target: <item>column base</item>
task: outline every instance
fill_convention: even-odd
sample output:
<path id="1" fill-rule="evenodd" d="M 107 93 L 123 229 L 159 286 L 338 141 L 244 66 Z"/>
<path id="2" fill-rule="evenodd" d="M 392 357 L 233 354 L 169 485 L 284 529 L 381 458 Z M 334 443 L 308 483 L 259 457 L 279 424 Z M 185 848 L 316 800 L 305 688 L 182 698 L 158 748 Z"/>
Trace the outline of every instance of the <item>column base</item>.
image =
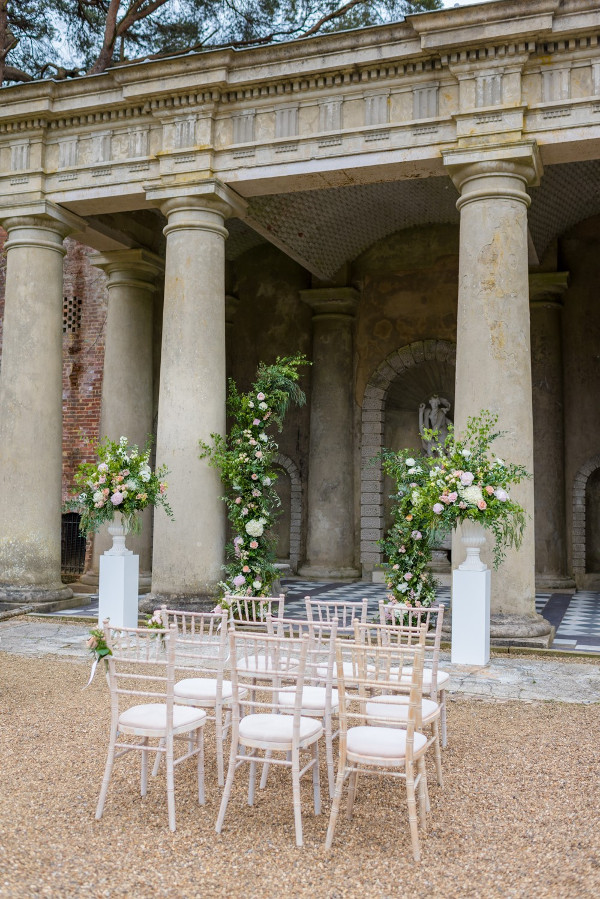
<path id="1" fill-rule="evenodd" d="M 298 574 L 302 577 L 323 580 L 337 580 L 341 579 L 356 580 L 361 578 L 361 574 L 358 569 L 351 567 L 345 567 L 323 566 L 307 564 L 302 566 L 298 569 Z"/>
<path id="2" fill-rule="evenodd" d="M 168 609 L 203 612 L 212 612 L 217 604 L 217 599 L 215 595 L 201 594 L 191 594 L 150 592 L 139 601 L 139 610 L 140 614 L 150 614 L 164 604 Z"/>
<path id="3" fill-rule="evenodd" d="M 556 629 L 540 615 L 536 614 L 528 615 L 522 615 L 503 613 L 493 613 L 490 617 L 490 646 L 509 646 L 550 649 L 554 638 Z M 443 632 L 446 639 L 450 638 L 452 627 L 452 614 L 451 610 L 444 615 Z"/>
<path id="4" fill-rule="evenodd" d="M 574 579 L 559 575 L 536 575 L 535 580 L 535 586 L 536 592 L 544 593 L 549 592 L 575 592 L 576 587 Z"/>
<path id="5" fill-rule="evenodd" d="M 82 594 L 95 594 L 99 592 L 99 575 L 97 572 L 89 571 L 81 575 L 81 577 L 71 585 L 75 593 Z M 151 572 L 141 572 L 139 578 L 139 594 L 146 594 L 151 592 Z"/>
<path id="6" fill-rule="evenodd" d="M 41 611 L 55 611 L 78 604 L 71 588 L 66 586 L 56 589 L 38 587 L 31 585 L 22 586 L 0 585 L 0 610 L 16 609 L 24 605 L 32 605 L 39 606 Z"/>

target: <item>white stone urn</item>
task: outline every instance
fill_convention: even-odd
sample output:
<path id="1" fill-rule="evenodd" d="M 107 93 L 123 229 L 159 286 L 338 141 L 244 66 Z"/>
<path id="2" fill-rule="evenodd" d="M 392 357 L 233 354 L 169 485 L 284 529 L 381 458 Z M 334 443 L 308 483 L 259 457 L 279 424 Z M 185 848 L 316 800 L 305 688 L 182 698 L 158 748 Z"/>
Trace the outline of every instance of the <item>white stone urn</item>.
<path id="1" fill-rule="evenodd" d="M 115 512 L 113 521 L 108 527 L 108 532 L 111 536 L 113 541 L 111 548 L 106 551 L 105 555 L 114 555 L 118 556 L 133 555 L 132 551 L 127 548 L 125 543 L 126 537 L 129 532 L 128 520 L 120 512 Z"/>
<path id="2" fill-rule="evenodd" d="M 462 564 L 458 566 L 460 570 L 467 571 L 483 571 L 487 570 L 487 565 L 480 559 L 480 550 L 485 544 L 487 539 L 485 529 L 481 523 L 466 518 L 461 524 L 461 531 L 460 535 L 462 544 L 466 547 L 466 558 Z"/>

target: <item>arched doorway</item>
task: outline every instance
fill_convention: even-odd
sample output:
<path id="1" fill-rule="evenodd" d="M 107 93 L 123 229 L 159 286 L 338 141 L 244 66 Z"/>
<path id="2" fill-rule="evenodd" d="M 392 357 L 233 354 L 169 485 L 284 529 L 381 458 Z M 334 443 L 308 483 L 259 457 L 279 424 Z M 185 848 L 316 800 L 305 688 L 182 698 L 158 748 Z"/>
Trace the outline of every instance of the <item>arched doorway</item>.
<path id="1" fill-rule="evenodd" d="M 361 527 L 361 559 L 363 576 L 369 576 L 383 559 L 377 542 L 382 538 L 390 518 L 389 496 L 393 485 L 386 482 L 379 462 L 372 462 L 373 457 L 385 446 L 395 449 L 414 446 L 416 452 L 420 449 L 418 413 L 420 403 L 427 403 L 432 395 L 443 395 L 454 404 L 455 344 L 445 340 L 432 339 L 411 343 L 391 354 L 379 366 L 372 376 L 365 390 L 362 411 Z"/>
<path id="2" fill-rule="evenodd" d="M 600 453 L 583 465 L 575 477 L 573 491 L 573 574 L 578 588 L 589 589 L 600 589 Z"/>

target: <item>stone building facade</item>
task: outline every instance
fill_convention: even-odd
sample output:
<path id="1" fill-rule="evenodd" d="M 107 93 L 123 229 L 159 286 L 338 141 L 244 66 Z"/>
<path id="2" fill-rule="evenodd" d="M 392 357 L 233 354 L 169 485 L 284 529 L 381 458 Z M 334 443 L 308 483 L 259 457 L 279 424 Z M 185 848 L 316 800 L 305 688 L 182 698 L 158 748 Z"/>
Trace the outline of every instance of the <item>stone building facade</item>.
<path id="1" fill-rule="evenodd" d="M 158 514 L 139 540 L 141 567 L 154 594 L 176 602 L 214 591 L 222 563 L 225 523 L 217 474 L 197 459 L 198 440 L 225 428 L 225 375 L 246 388 L 259 361 L 302 350 L 314 363 L 304 377 L 308 406 L 291 414 L 279 444 L 285 512 L 280 529 L 281 552 L 304 576 L 371 578 L 381 561 L 377 542 L 386 527 L 386 485 L 373 457 L 382 446 L 419 446 L 418 407 L 435 395 L 446 397 L 457 429 L 483 407 L 497 412 L 504 431 L 499 452 L 535 472 L 516 492 L 531 516 L 524 545 L 493 580 L 493 634 L 543 635 L 548 628 L 534 612 L 535 581 L 549 589 L 593 585 L 600 569 L 600 393 L 598 279 L 600 228 L 600 13 L 592 0 L 500 1 L 408 17 L 403 23 L 245 51 L 220 50 L 116 67 L 102 75 L 65 82 L 40 82 L 4 89 L 0 121 L 1 220 L 7 232 L 3 360 L 0 383 L 0 586 L 5 599 L 67 600 L 56 556 L 61 487 L 61 317 L 65 290 L 61 264 L 65 236 L 94 251 L 85 257 L 85 284 L 99 283 L 87 265 L 106 277 L 105 353 L 99 431 L 140 441 L 156 428 L 158 461 L 168 464 L 175 523 Z M 18 509 L 8 485 L 29 475 Z M 98 538 L 87 576 L 92 582 L 103 540 Z M 31 465 L 43 432 L 43 469 Z"/>

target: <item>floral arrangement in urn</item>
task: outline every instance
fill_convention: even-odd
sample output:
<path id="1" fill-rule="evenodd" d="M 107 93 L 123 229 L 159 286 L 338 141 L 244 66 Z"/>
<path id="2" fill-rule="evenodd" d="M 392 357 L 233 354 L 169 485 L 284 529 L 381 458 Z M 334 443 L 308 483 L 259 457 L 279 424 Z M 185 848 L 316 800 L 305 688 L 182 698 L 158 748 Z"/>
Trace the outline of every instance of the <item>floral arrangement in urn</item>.
<path id="1" fill-rule="evenodd" d="M 168 472 L 165 466 L 154 472 L 150 465 L 150 439 L 141 452 L 137 445 L 129 445 L 128 439 L 122 436 L 117 443 L 106 438 L 92 445 L 96 455 L 96 461 L 80 463 L 74 480 L 79 491 L 66 505 L 67 509 L 81 513 L 80 530 L 85 534 L 95 531 L 104 523 L 110 523 L 116 513 L 120 512 L 126 532 L 137 533 L 142 528 L 137 514 L 149 506 L 162 506 L 169 517 L 174 518 L 166 497 L 167 484 L 165 478 Z"/>
<path id="2" fill-rule="evenodd" d="M 430 606 L 435 598 L 436 582 L 427 567 L 431 559 L 432 550 L 457 524 L 467 521 L 477 522 L 491 531 L 494 537 L 493 559 L 495 569 L 502 562 L 507 547 L 521 545 L 525 523 L 525 510 L 509 496 L 511 486 L 530 476 L 523 466 L 506 462 L 492 452 L 491 445 L 502 433 L 496 429 L 498 417 L 484 409 L 478 416 L 469 418 L 464 436 L 457 440 L 451 424 L 445 441 L 439 442 L 435 431 L 424 430 L 423 437 L 434 445 L 431 455 L 416 454 L 408 449 L 396 453 L 387 449 L 380 454 L 383 470 L 397 482 L 398 492 L 394 495 L 393 526 L 380 544 L 386 557 L 386 581 L 391 593 L 389 601 L 414 606 Z"/>
<path id="3" fill-rule="evenodd" d="M 233 379 L 229 381 L 227 409 L 234 422 L 227 437 L 212 433 L 213 446 L 200 442 L 201 458 L 209 458 L 209 464 L 218 469 L 226 492 L 224 496 L 233 537 L 227 548 L 226 577 L 220 585 L 224 593 L 258 597 L 270 596 L 272 584 L 276 577 L 274 540 L 271 531 L 280 501 L 275 489 L 276 474 L 273 467 L 278 446 L 272 435 L 273 426 L 281 432 L 284 418 L 290 403 L 304 405 L 305 395 L 298 385 L 299 367 L 308 363 L 302 354 L 291 357 L 277 358 L 273 365 L 259 364 L 255 381 L 249 393 L 240 394 Z"/>

